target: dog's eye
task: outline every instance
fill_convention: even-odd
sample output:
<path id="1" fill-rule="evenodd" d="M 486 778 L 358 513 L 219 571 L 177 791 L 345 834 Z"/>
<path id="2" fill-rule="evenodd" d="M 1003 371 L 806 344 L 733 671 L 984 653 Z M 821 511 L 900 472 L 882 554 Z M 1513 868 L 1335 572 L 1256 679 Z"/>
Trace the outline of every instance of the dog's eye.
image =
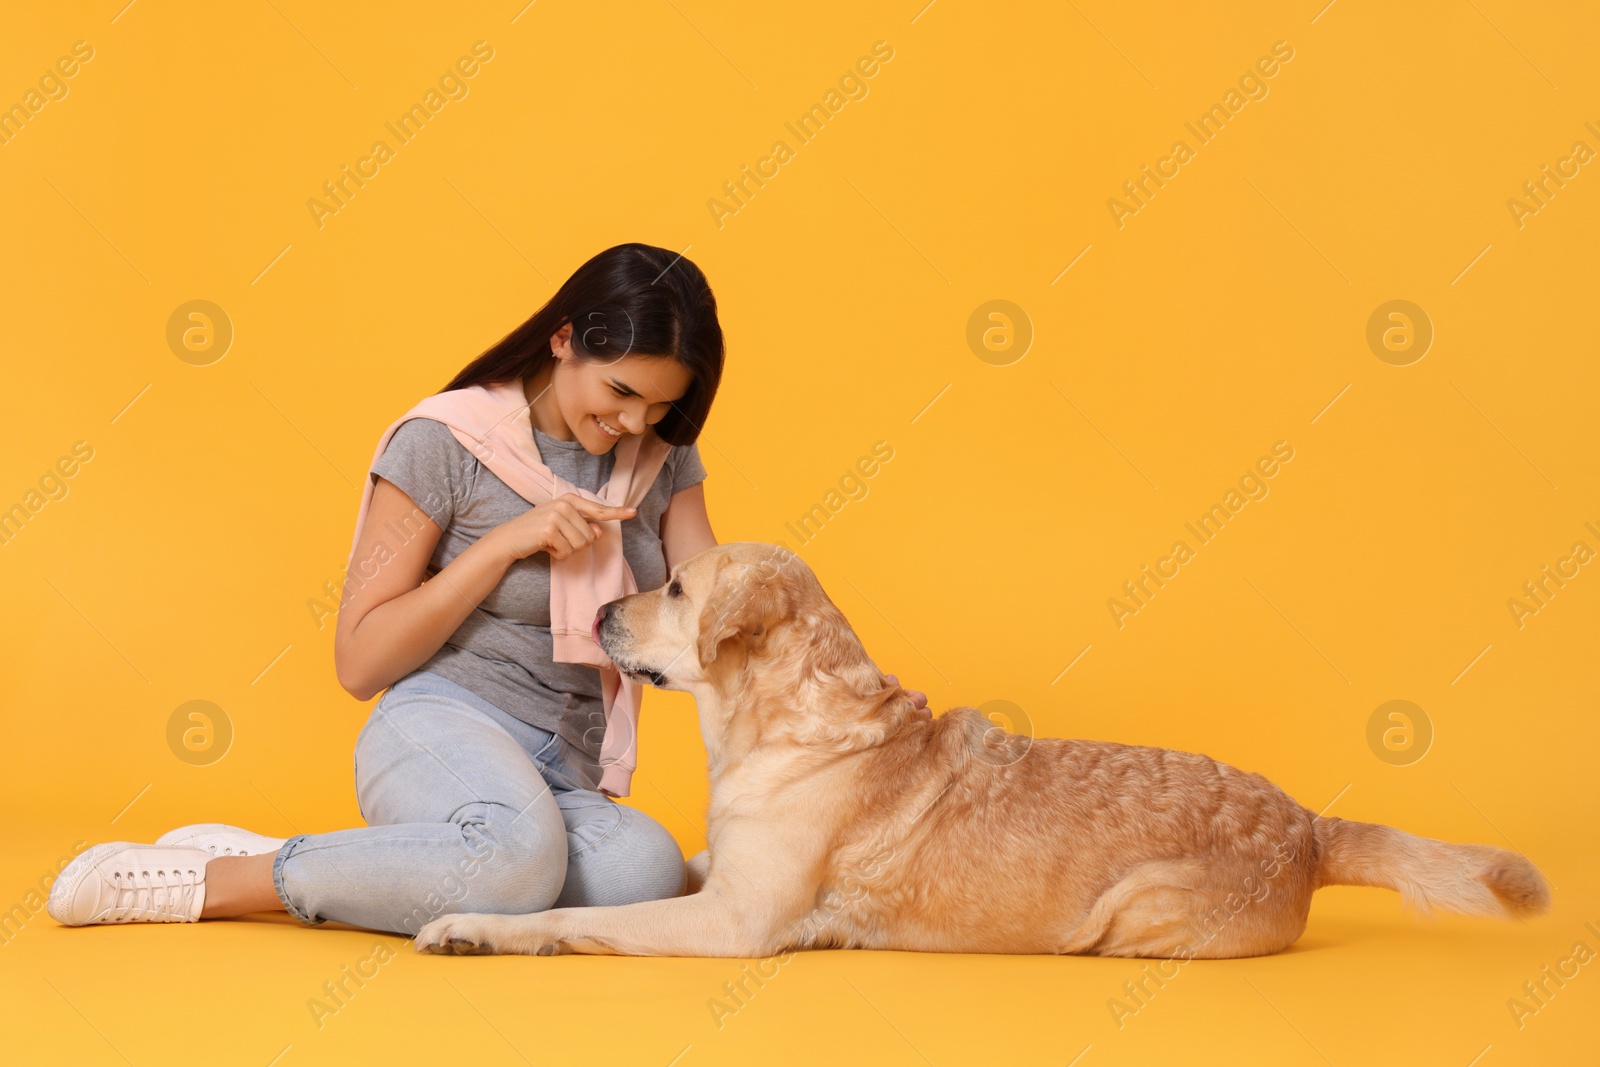
<path id="1" fill-rule="evenodd" d="M 673 579 L 668 588 L 668 595 L 671 597 L 678 597 L 682 596 L 682 589 L 677 579 Z"/>

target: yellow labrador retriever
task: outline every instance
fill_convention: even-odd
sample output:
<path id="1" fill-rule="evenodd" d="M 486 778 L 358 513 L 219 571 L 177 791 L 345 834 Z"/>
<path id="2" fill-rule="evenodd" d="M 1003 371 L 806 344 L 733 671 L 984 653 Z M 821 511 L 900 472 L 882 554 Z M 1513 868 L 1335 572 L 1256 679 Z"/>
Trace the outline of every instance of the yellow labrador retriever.
<path id="1" fill-rule="evenodd" d="M 600 644 L 618 667 L 657 686 L 694 694 L 709 762 L 708 850 L 690 861 L 690 891 L 684 896 L 616 907 L 564 908 L 523 915 L 451 914 L 425 925 L 415 940 L 416 950 L 440 953 L 592 953 L 760 958 L 797 948 L 843 947 L 980 953 L 1064 953 L 1175 958 L 1240 957 L 1272 953 L 1291 945 L 1304 930 L 1313 891 L 1331 884 L 1397 889 L 1412 907 L 1502 916 L 1539 913 L 1548 906 L 1547 884 L 1530 861 L 1505 849 L 1424 839 L 1386 826 L 1317 817 L 1264 778 L 1197 754 L 1113 743 L 1029 737 L 1004 731 L 971 707 L 954 708 L 930 721 L 917 713 L 906 691 L 886 680 L 805 562 L 779 546 L 746 542 L 715 546 L 678 566 L 665 586 L 608 603 L 596 618 Z"/>

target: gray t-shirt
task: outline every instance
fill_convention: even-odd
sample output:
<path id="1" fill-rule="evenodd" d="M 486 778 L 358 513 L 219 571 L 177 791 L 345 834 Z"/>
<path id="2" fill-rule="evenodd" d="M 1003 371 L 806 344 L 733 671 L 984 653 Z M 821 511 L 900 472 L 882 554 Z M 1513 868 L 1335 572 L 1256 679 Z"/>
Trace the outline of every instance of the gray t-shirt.
<path id="1" fill-rule="evenodd" d="M 554 662 L 550 607 L 550 562 L 548 552 L 539 552 L 513 563 L 502 579 L 431 658 L 418 668 L 449 678 L 517 718 L 559 735 L 597 761 L 605 727 L 599 670 L 590 665 Z M 491 529 L 530 510 L 534 506 L 504 483 L 460 444 L 446 424 L 419 416 L 401 424 L 368 476 L 381 476 L 404 491 L 443 531 L 427 571 L 429 579 Z M 653 485 L 640 502 L 635 516 L 621 522 L 624 556 L 641 592 L 661 587 L 668 572 L 660 538 L 660 521 L 673 495 L 707 477 L 696 445 L 673 446 Z M 561 441 L 533 428 L 541 459 L 551 471 L 574 485 L 597 492 L 610 478 L 615 460 L 613 452 L 593 456 L 579 441 Z"/>

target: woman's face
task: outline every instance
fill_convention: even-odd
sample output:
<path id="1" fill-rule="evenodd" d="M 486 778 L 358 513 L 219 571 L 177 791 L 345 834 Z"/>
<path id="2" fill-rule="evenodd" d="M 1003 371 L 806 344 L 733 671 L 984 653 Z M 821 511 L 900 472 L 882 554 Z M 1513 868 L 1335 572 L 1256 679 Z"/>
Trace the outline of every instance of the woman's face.
<path id="1" fill-rule="evenodd" d="M 552 352 L 557 356 L 549 394 L 554 396 L 557 410 L 578 441 L 593 455 L 608 452 L 627 434 L 642 434 L 646 427 L 660 421 L 670 411 L 670 403 L 682 399 L 691 381 L 691 373 L 673 358 L 631 354 L 612 361 L 586 362 L 576 357 L 570 345 L 571 327 L 568 323 L 552 339 Z"/>

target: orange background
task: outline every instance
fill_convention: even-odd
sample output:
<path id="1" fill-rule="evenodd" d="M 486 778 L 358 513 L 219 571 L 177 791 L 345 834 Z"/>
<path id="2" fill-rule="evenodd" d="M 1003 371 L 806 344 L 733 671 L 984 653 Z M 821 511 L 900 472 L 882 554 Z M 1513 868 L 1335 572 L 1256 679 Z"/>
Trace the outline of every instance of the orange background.
<path id="1" fill-rule="evenodd" d="M 1192 749 L 1265 774 L 1313 810 L 1525 851 L 1555 883 L 1553 913 L 1527 924 L 1408 918 L 1392 893 L 1326 890 L 1295 950 L 1256 961 L 1190 964 L 1119 1029 L 1107 1005 L 1143 967 L 1132 961 L 814 952 L 797 957 L 719 1028 L 707 1003 L 743 973 L 740 961 L 416 958 L 401 938 L 274 921 L 67 931 L 39 912 L 0 946 L 0 986 L 17 1020 L 4 1039 L 28 1061 L 330 1063 L 467 1055 L 488 1062 L 722 1063 L 776 1061 L 1151 1063 L 1594 1062 L 1600 979 L 1586 966 L 1519 1028 L 1506 1003 L 1581 941 L 1600 952 L 1593 766 L 1600 583 L 1592 561 L 1519 627 L 1507 603 L 1581 541 L 1600 549 L 1593 302 L 1600 185 L 1589 161 L 1533 215 L 1507 205 L 1600 126 L 1595 14 L 1581 4 L 1223 5 L 856 3 L 783 8 L 714 2 L 433 6 L 111 3 L 6 12 L 0 32 L 0 104 L 21 100 L 81 40 L 94 52 L 0 149 L 0 191 L 11 208 L 0 272 L 8 372 L 0 507 L 51 498 L 0 549 L 7 645 L 0 905 L 18 904 L 78 841 L 150 840 L 179 823 L 221 820 L 280 835 L 357 826 L 350 753 L 366 712 L 336 684 L 331 636 L 308 605 L 343 578 L 363 474 L 382 429 L 533 311 L 590 255 L 625 240 L 684 250 L 713 283 L 729 345 L 725 383 L 700 443 L 712 522 L 721 540 L 783 541 L 803 554 L 880 664 L 942 708 L 1007 700 L 1034 731 Z M 649 693 L 633 797 L 693 852 L 704 846 L 705 758 L 687 697 Z M 1422 359 L 1396 367 L 1367 345 L 1368 318 L 1391 299 L 1420 306 L 1435 334 Z M 215 703 L 234 735 L 222 759 L 194 766 L 168 746 L 169 719 L 188 700 Z M 1294 454 L 1209 545 L 1185 531 L 1281 440 Z M 1434 735 L 1421 760 L 1369 748 L 1368 719 L 1391 699 L 1415 703 Z M 409 144 L 385 130 L 481 40 L 494 51 Z M 190 300 L 212 301 L 233 327 L 226 353 L 169 346 L 168 319 Z M 789 529 L 882 441 L 893 457 L 803 546 Z M 893 53 L 807 144 L 788 130 L 881 40 Z M 304 1002 L 381 943 L 398 953 L 321 1029 Z M 1279 43 L 1293 49 L 1216 136 L 1203 145 L 1188 129 Z M 1195 556 L 1119 628 L 1107 603 L 1182 538 Z M 395 154 L 320 228 L 307 204 L 381 138 Z M 1181 139 L 1193 153 L 1133 215 L 1107 206 Z M 781 139 L 791 156 L 731 215 L 708 205 Z M 80 440 L 93 455 L 57 484 L 46 477 Z M 1003 320 L 974 314 L 995 299 L 1019 308 Z"/>

